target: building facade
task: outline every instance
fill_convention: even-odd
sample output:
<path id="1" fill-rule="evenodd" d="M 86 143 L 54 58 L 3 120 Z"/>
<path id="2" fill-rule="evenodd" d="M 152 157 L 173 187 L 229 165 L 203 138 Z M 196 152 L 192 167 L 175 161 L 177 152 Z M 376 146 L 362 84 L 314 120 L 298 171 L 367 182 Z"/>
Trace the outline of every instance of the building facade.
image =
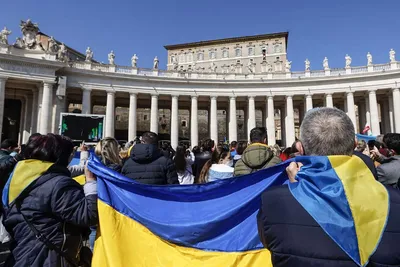
<path id="1" fill-rule="evenodd" d="M 182 44 L 170 45 L 165 46 L 168 53 L 168 60 L 167 69 L 182 72 L 204 72 L 213 73 L 217 72 L 226 73 L 251 74 L 256 73 L 279 72 L 285 72 L 286 60 L 286 56 L 288 36 L 288 32 L 241 37 L 221 39 Z"/>
<path id="2" fill-rule="evenodd" d="M 148 122 L 140 129 L 161 133 L 165 125 L 173 147 L 177 146 L 183 130 L 190 140 L 192 146 L 197 145 L 202 138 L 209 137 L 217 141 L 225 138 L 231 141 L 241 139 L 240 134 L 243 130 L 244 139 L 248 139 L 250 130 L 257 125 L 268 127 L 268 144 L 275 144 L 280 139 L 283 146 L 290 146 L 298 135 L 298 125 L 302 120 L 306 111 L 316 107 L 336 107 L 345 111 L 354 123 L 357 132 L 361 132 L 365 125 L 369 125 L 374 135 L 389 132 L 400 132 L 400 62 L 396 62 L 395 53 L 392 49 L 388 54 L 388 64 L 373 64 L 372 57 L 368 58 L 367 65 L 353 67 L 346 58 L 346 69 L 329 69 L 326 64 L 323 70 L 310 71 L 306 64 L 305 71 L 295 72 L 289 71 L 251 74 L 215 72 L 211 73 L 174 71 L 123 66 L 115 65 L 111 59 L 109 64 L 101 64 L 93 62 L 89 50 L 84 61 L 71 59 L 66 48 L 61 46 L 56 50 L 44 48 L 36 39 L 38 31 L 37 25 L 27 21 L 22 26 L 22 37 L 13 45 L 8 44 L 6 29 L 0 32 L 0 125 L 3 138 L 15 137 L 21 142 L 26 142 L 30 134 L 35 133 L 59 132 L 58 126 L 61 112 L 67 112 L 72 103 L 85 114 L 102 113 L 106 114 L 105 129 L 105 136 L 115 136 L 119 125 L 119 110 L 123 108 L 127 109 L 127 140 L 132 140 L 139 134 L 138 115 L 143 114 L 143 120 Z M 207 129 L 204 136 L 200 136 L 201 128 Z M 221 135 L 220 128 L 225 129 L 226 136 Z M 298 114 L 298 124 L 294 114 Z M 139 109 L 147 112 L 138 113 Z"/>

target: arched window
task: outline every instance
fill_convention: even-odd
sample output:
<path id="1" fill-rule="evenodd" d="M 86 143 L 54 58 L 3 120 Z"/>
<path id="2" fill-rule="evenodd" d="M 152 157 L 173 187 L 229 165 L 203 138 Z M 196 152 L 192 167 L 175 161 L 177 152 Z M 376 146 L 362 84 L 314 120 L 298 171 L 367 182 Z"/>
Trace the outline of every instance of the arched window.
<path id="1" fill-rule="evenodd" d="M 201 52 L 200 51 L 197 55 L 197 60 L 199 61 L 203 61 L 204 59 L 204 54 Z"/>
<path id="2" fill-rule="evenodd" d="M 175 56 L 172 55 L 170 58 L 170 62 L 171 64 L 174 63 L 175 59 Z"/>
<path id="3" fill-rule="evenodd" d="M 248 50 L 248 54 L 249 56 L 253 56 L 254 54 L 254 48 L 253 47 L 249 47 Z"/>
<path id="4" fill-rule="evenodd" d="M 189 52 L 187 55 L 187 62 L 192 62 L 193 60 L 193 56 L 192 52 Z"/>
<path id="5" fill-rule="evenodd" d="M 227 49 L 225 49 L 224 51 L 223 49 L 222 56 L 224 58 L 228 58 L 229 57 L 229 53 Z"/>
<path id="6" fill-rule="evenodd" d="M 235 51 L 235 55 L 236 57 L 240 57 L 242 54 L 241 48 L 236 48 Z"/>
<path id="7" fill-rule="evenodd" d="M 179 55 L 179 62 L 181 63 L 185 62 L 185 56 L 183 53 Z"/>
<path id="8" fill-rule="evenodd" d="M 216 54 L 215 51 L 210 51 L 209 56 L 210 59 L 215 59 L 216 58 Z"/>

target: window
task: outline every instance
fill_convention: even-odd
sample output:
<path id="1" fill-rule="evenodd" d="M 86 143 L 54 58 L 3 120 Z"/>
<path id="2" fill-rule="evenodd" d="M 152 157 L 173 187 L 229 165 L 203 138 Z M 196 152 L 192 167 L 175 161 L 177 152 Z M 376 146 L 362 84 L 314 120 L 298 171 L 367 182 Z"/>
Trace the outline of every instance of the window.
<path id="1" fill-rule="evenodd" d="M 274 53 L 281 53 L 282 51 L 282 49 L 281 44 L 275 44 L 274 47 Z"/>
<path id="2" fill-rule="evenodd" d="M 253 47 L 249 47 L 248 50 L 248 54 L 249 56 L 253 56 L 254 54 L 254 48 Z"/>
<path id="3" fill-rule="evenodd" d="M 211 51 L 209 54 L 209 58 L 211 59 L 215 59 L 216 58 L 216 54 L 215 51 Z"/>
<path id="4" fill-rule="evenodd" d="M 180 54 L 179 59 L 179 61 L 180 63 L 185 62 L 185 56 L 182 52 L 182 54 Z"/>
<path id="5" fill-rule="evenodd" d="M 186 120 L 182 120 L 181 123 L 181 127 L 187 127 L 187 121 Z"/>
<path id="6" fill-rule="evenodd" d="M 228 58 L 229 56 L 228 50 L 223 50 L 222 55 L 223 58 Z"/>
<path id="7" fill-rule="evenodd" d="M 236 57 L 240 57 L 242 55 L 241 50 L 240 48 L 236 48 L 235 51 L 235 55 Z"/>
<path id="8" fill-rule="evenodd" d="M 192 62 L 193 60 L 193 56 L 192 52 L 189 52 L 187 55 L 187 62 Z"/>
<path id="9" fill-rule="evenodd" d="M 144 121 L 148 120 L 148 116 L 146 115 L 144 115 L 143 120 L 146 120 Z"/>
<path id="10" fill-rule="evenodd" d="M 175 59 L 175 56 L 171 56 L 170 58 L 170 62 L 171 64 L 174 63 Z"/>
<path id="11" fill-rule="evenodd" d="M 199 61 L 203 61 L 204 59 L 204 54 L 201 52 L 200 51 L 197 55 L 197 60 Z"/>
<path id="12" fill-rule="evenodd" d="M 121 117 L 120 119 L 120 115 L 116 115 L 116 116 L 115 120 L 118 121 L 120 121 Z"/>

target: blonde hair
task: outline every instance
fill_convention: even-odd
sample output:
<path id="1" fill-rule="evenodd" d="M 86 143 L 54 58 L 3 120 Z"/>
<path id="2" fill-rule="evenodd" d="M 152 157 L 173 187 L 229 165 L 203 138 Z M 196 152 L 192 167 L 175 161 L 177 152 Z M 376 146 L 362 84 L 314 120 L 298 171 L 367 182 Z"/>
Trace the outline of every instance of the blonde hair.
<path id="1" fill-rule="evenodd" d="M 111 137 L 107 137 L 98 142 L 95 148 L 95 153 L 101 160 L 105 165 L 112 164 L 117 164 L 121 166 L 122 162 L 119 156 L 119 145 L 117 141 L 113 138 Z"/>

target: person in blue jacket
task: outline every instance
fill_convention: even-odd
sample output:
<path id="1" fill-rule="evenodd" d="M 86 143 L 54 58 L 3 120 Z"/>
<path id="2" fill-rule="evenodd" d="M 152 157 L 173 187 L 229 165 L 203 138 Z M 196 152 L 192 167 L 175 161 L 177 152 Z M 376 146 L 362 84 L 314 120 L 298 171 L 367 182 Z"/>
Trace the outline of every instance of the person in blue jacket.
<path id="1" fill-rule="evenodd" d="M 87 239 L 90 232 L 89 227 L 98 223 L 97 202 L 97 182 L 92 172 L 86 171 L 86 183 L 83 187 L 73 180 L 67 167 L 73 156 L 73 145 L 70 139 L 59 135 L 49 134 L 34 137 L 27 145 L 24 151 L 24 160 L 18 162 L 5 187 L 3 193 L 4 218 L 3 223 L 12 238 L 11 254 L 4 266 L 77 266 L 84 260 L 82 253 L 83 241 Z"/>

